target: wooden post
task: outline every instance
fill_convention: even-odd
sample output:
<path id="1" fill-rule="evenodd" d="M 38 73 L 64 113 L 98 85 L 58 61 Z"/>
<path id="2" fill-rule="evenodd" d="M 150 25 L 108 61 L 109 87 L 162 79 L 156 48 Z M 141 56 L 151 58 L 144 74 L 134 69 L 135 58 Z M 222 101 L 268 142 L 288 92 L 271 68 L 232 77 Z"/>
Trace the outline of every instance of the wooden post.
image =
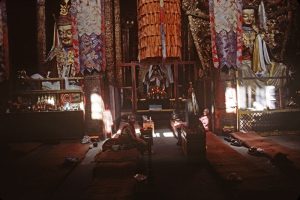
<path id="1" fill-rule="evenodd" d="M 131 69 L 132 83 L 131 87 L 132 91 L 132 112 L 135 113 L 137 109 L 137 97 L 136 82 L 136 66 L 133 62 L 131 65 Z"/>
<path id="2" fill-rule="evenodd" d="M 239 131 L 240 127 L 239 118 L 240 120 L 239 105 L 239 75 L 237 70 L 235 73 L 236 89 L 236 131 Z"/>
<path id="3" fill-rule="evenodd" d="M 178 65 L 177 61 L 174 65 L 174 93 L 175 103 L 175 107 L 178 108 L 178 104 L 177 106 L 178 102 Z"/>
<path id="4" fill-rule="evenodd" d="M 38 71 L 41 72 L 42 70 L 42 68 L 46 58 L 46 44 L 45 17 L 45 0 L 37 0 L 36 8 L 37 10 L 37 52 L 38 50 L 37 55 Z"/>

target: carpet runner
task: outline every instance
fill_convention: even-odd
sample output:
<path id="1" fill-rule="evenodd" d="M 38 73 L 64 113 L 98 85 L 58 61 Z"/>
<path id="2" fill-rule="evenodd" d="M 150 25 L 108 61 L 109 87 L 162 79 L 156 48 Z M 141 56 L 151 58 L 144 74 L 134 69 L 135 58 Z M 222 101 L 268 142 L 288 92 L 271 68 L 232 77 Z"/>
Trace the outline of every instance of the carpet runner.
<path id="1" fill-rule="evenodd" d="M 295 181 L 299 183 L 299 178 L 297 181 L 291 177 L 281 173 L 278 173 L 275 169 L 271 170 L 267 169 L 263 166 L 258 165 L 235 150 L 228 144 L 223 142 L 221 138 L 210 132 L 207 135 L 207 159 L 213 169 L 225 182 L 225 186 L 230 188 L 235 196 L 244 199 L 254 199 L 252 198 L 261 199 L 296 199 L 299 194 Z"/>
<path id="2" fill-rule="evenodd" d="M 10 145 L 12 149 L 18 149 L 19 152 L 23 152 L 23 154 L 14 159 L 4 160 L 0 167 L 0 190 L 1 198 L 6 199 L 43 199 L 45 200 L 50 199 L 53 193 L 71 172 L 85 155 L 89 149 L 89 144 L 80 144 L 80 141 L 74 142 L 75 141 L 69 142 L 65 141 L 57 144 L 43 144 L 38 146 L 31 144 L 20 144 L 13 148 L 13 146 L 17 144 Z M 76 159 L 76 162 L 65 163 L 67 157 Z"/>
<path id="3" fill-rule="evenodd" d="M 277 156 L 283 155 L 281 156 L 286 156 L 287 159 L 292 162 L 295 167 L 300 170 L 300 151 L 283 146 L 273 141 L 267 137 L 263 137 L 259 135 L 254 132 L 245 132 L 247 133 L 239 132 L 233 132 L 235 133 L 230 133 L 231 136 L 239 140 L 243 143 L 243 145 L 249 148 L 252 147 L 261 148 L 266 156 L 272 160 L 273 160 L 279 157 Z"/>

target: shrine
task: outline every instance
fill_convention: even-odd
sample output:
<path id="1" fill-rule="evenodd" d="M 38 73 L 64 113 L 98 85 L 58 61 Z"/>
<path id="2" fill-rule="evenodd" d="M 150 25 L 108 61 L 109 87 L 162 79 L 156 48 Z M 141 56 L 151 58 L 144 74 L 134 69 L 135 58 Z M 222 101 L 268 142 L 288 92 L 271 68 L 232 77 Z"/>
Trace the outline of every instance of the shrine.
<path id="1" fill-rule="evenodd" d="M 276 129 L 282 129 L 285 123 L 279 117 L 285 115 L 298 116 L 299 85 L 297 85 L 298 63 L 296 58 L 300 42 L 296 42 L 297 28 L 296 3 L 283 1 L 235 1 L 234 6 L 224 2 L 180 0 L 165 1 L 143 0 L 135 2 L 111 1 L 94 1 L 90 3 L 73 0 L 56 1 L 52 3 L 38 0 L 36 4 L 36 34 L 30 36 L 27 40 L 37 42 L 28 60 L 29 52 L 23 51 L 12 41 L 18 41 L 17 33 L 27 25 L 11 28 L 15 20 L 9 13 L 18 12 L 23 13 L 15 2 L 1 2 L 1 63 L 2 85 L 9 85 L 8 95 L 1 100 L 3 104 L 1 111 L 10 113 L 50 111 L 83 111 L 84 121 L 81 130 L 82 134 L 97 132 L 103 134 L 105 123 L 103 112 L 107 110 L 111 114 L 110 123 L 117 129 L 123 115 L 128 113 L 167 118 L 174 112 L 182 116 L 188 116 L 185 110 L 190 98 L 189 87 L 193 88 L 198 108 L 196 115 L 201 115 L 201 110 L 208 109 L 211 115 L 211 128 L 218 133 L 229 127 L 235 130 L 263 130 L 272 129 L 271 121 L 276 119 Z M 99 96 L 100 105 L 95 107 L 94 93 Z M 220 17 L 224 9 L 228 14 L 229 20 Z M 10 59 L 13 54 L 22 55 L 22 59 Z M 295 127 L 298 122 L 291 122 L 290 127 Z M 282 7 L 282 11 L 276 11 L 278 6 Z"/>
<path id="2" fill-rule="evenodd" d="M 22 0 L 0 0 L 0 159 L 0 199 L 211 199 L 299 199 L 300 168 L 300 5 L 298 0 Z"/>

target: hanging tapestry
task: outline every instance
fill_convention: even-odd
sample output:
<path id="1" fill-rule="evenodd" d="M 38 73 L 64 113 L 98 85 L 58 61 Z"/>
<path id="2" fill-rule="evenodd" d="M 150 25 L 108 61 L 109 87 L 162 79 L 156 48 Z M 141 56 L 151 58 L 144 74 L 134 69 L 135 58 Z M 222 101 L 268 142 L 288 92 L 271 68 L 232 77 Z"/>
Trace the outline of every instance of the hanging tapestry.
<path id="1" fill-rule="evenodd" d="M 72 32 L 73 40 L 72 40 L 74 55 L 74 66 L 76 70 L 76 71 L 80 71 L 83 72 L 81 71 L 85 70 L 80 68 L 79 55 L 79 42 L 78 35 L 77 18 L 77 14 L 76 10 L 78 2 L 76 0 L 72 0 L 71 3 L 70 12 L 69 10 L 71 17 L 72 28 Z"/>
<path id="2" fill-rule="evenodd" d="M 241 16 L 242 10 L 242 0 L 210 0 L 209 3 L 210 20 L 211 26 L 212 48 L 212 55 L 213 59 L 214 67 L 218 68 L 222 68 L 225 66 L 229 68 L 235 68 L 239 66 L 241 62 L 242 48 L 241 43 L 242 39 L 241 30 L 242 20 Z"/>
<path id="3" fill-rule="evenodd" d="M 9 72 L 8 53 L 8 43 L 7 24 L 6 3 L 3 0 L 1 3 L 0 1 L 0 83 L 6 79 L 10 78 L 9 77 Z"/>
<path id="4" fill-rule="evenodd" d="M 139 51 L 139 60 L 144 60 L 154 58 L 159 58 L 163 59 L 170 58 L 181 58 L 181 19 L 180 0 L 139 0 L 138 3 L 138 37 L 139 43 L 138 47 Z"/>
<path id="5" fill-rule="evenodd" d="M 3 33 L 3 23 L 2 14 L 2 10 L 0 6 L 0 69 L 1 67 L 3 71 L 4 69 L 5 68 L 1 65 L 4 65 L 4 53 L 3 49 L 4 51 L 3 38 L 4 40 Z"/>
<path id="6" fill-rule="evenodd" d="M 73 0 L 72 2 L 71 13 L 73 21 L 72 20 L 73 25 L 77 26 L 77 29 L 74 28 L 73 46 L 75 44 L 75 50 L 79 51 L 79 59 L 80 67 L 81 71 L 87 70 L 90 72 L 94 70 L 98 71 L 105 70 L 104 43 L 104 4 L 103 0 Z"/>

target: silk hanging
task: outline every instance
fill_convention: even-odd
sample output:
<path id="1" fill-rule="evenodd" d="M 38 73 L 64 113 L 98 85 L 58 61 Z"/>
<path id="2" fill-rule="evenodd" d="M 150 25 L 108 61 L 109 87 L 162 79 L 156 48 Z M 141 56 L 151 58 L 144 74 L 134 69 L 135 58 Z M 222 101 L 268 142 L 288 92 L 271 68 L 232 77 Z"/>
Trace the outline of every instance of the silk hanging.
<path id="1" fill-rule="evenodd" d="M 242 33 L 241 29 L 242 23 L 242 0 L 209 0 L 209 11 L 211 27 L 212 47 L 212 55 L 214 67 L 218 68 L 222 68 L 225 66 L 229 68 L 236 68 L 240 66 L 242 59 L 241 54 L 242 56 Z"/>
<path id="2" fill-rule="evenodd" d="M 181 19 L 180 0 L 138 0 L 138 40 L 139 60 L 146 60 L 154 58 L 164 59 L 173 58 L 181 58 Z"/>
<path id="3" fill-rule="evenodd" d="M 73 30 L 73 43 L 75 50 L 78 54 L 78 59 L 77 61 L 80 65 L 80 69 L 83 73 L 84 69 L 90 71 L 94 70 L 98 71 L 105 70 L 105 60 L 104 29 L 104 4 L 103 0 L 73 0 L 72 3 L 71 10 Z"/>

